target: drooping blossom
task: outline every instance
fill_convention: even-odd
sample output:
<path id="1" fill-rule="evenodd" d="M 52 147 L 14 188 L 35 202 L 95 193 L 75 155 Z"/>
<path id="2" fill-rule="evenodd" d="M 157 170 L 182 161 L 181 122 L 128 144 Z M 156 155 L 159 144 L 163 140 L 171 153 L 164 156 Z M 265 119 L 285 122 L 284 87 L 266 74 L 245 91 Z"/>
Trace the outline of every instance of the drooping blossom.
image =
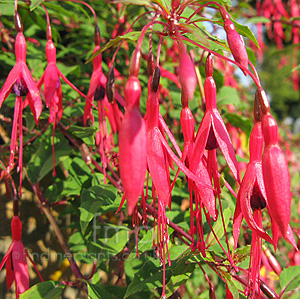
<path id="1" fill-rule="evenodd" d="M 237 245 L 241 224 L 243 217 L 244 217 L 252 232 L 255 231 L 256 235 L 264 239 L 273 245 L 273 241 L 269 235 L 260 227 L 260 223 L 256 223 L 252 212 L 266 207 L 268 202 L 264 183 L 261 160 L 263 148 L 263 136 L 260 122 L 257 122 L 254 127 L 251 133 L 249 145 L 250 151 L 250 161 L 248 165 L 238 193 L 236 209 L 234 215 L 233 234 L 236 248 Z"/>
<path id="2" fill-rule="evenodd" d="M 35 265 L 29 255 L 21 240 L 22 226 L 19 216 L 14 215 L 12 219 L 11 224 L 12 236 L 13 240 L 0 265 L 0 272 L 6 263 L 6 275 L 7 289 L 9 290 L 15 281 L 16 298 L 19 298 L 19 295 L 26 291 L 29 287 L 29 276 L 27 262 L 26 257 L 28 257 L 33 264 L 41 280 L 43 280 Z"/>
<path id="3" fill-rule="evenodd" d="M 10 72 L 0 92 L 0 108 L 7 97 L 12 91 L 16 96 L 16 100 L 14 114 L 10 148 L 10 155 L 9 164 L 7 169 L 8 173 L 14 166 L 14 157 L 17 145 L 17 136 L 18 124 L 19 126 L 19 156 L 18 169 L 20 172 L 20 195 L 21 193 L 22 178 L 23 156 L 23 121 L 22 114 L 25 102 L 23 104 L 23 96 L 27 96 L 27 100 L 33 115 L 35 121 L 38 126 L 39 118 L 42 111 L 42 102 L 39 93 L 26 62 L 26 57 L 27 47 L 25 38 L 23 34 L 23 28 L 19 14 L 16 12 L 14 17 L 17 33 L 15 45 L 16 64 Z"/>
<path id="4" fill-rule="evenodd" d="M 217 108 L 216 101 L 216 85 L 212 76 L 213 72 L 213 67 L 211 55 L 207 56 L 206 69 L 206 77 L 204 85 L 204 88 L 206 100 L 206 110 L 196 136 L 194 148 L 190 164 L 190 168 L 192 172 L 196 171 L 205 149 L 210 151 L 219 147 L 220 147 L 228 166 L 232 172 L 235 179 L 239 182 L 239 172 L 234 150 L 228 133 L 222 118 Z"/>
<path id="5" fill-rule="evenodd" d="M 290 179 L 287 162 L 284 154 L 278 144 L 278 129 L 276 121 L 270 113 L 270 110 L 266 94 L 263 89 L 259 88 L 256 93 L 256 97 L 259 99 L 262 111 L 262 129 L 265 145 L 262 160 L 263 175 L 265 179 L 265 183 L 266 191 L 269 202 L 269 211 L 272 218 L 277 224 L 282 234 L 286 239 L 288 236 L 288 230 L 291 212 L 291 196 Z"/>
<path id="6" fill-rule="evenodd" d="M 84 125 L 86 125 L 89 117 L 94 125 L 93 105 L 95 107 L 94 100 L 97 102 L 99 129 L 96 134 L 96 145 L 100 154 L 104 172 L 104 178 L 106 181 L 106 168 L 108 164 L 107 151 L 114 146 L 112 134 L 120 130 L 121 120 L 123 116 L 118 107 L 116 101 L 109 102 L 107 98 L 106 91 L 107 79 L 102 70 L 102 55 L 101 53 L 93 59 L 93 71 L 87 96 L 85 106 L 83 117 Z M 96 24 L 94 38 L 95 46 L 93 52 L 94 55 L 100 48 L 100 31 L 98 26 Z M 112 132 L 109 136 L 106 121 L 105 115 L 108 119 L 112 128 Z M 120 95 L 116 92 L 115 97 L 123 106 L 125 105 L 124 101 Z M 113 75 L 113 66 L 111 72 Z"/>
<path id="7" fill-rule="evenodd" d="M 56 174 L 55 169 L 55 160 L 54 139 L 56 120 L 61 120 L 63 113 L 63 97 L 60 78 L 62 78 L 68 85 L 85 98 L 86 96 L 65 77 L 62 73 L 57 66 L 56 59 L 56 48 L 52 40 L 52 36 L 51 27 L 48 22 L 47 29 L 47 41 L 45 51 L 48 64 L 42 76 L 37 83 L 38 90 L 44 83 L 44 90 L 46 105 L 50 111 L 49 119 L 49 123 L 53 123 L 53 176 L 57 175 Z"/>
<path id="8" fill-rule="evenodd" d="M 190 217 L 191 221 L 189 233 L 192 237 L 191 249 L 194 251 L 196 248 L 201 251 L 202 255 L 205 256 L 205 246 L 203 236 L 202 214 L 201 212 L 203 205 L 207 208 L 215 220 L 217 216 L 215 208 L 215 198 L 210 178 L 208 172 L 203 163 L 202 159 L 201 159 L 195 173 L 199 178 L 200 176 L 203 183 L 212 187 L 210 188 L 204 188 L 200 187 L 188 178 L 188 183 L 190 194 Z M 182 161 L 189 169 L 194 147 L 195 137 L 195 127 L 194 118 L 189 106 L 189 99 L 192 99 L 187 90 L 191 89 L 189 85 L 181 83 L 182 87 L 181 94 L 181 98 L 182 108 L 180 117 L 180 121 L 184 140 L 184 144 L 182 156 Z M 180 82 L 185 81 L 186 73 L 191 73 L 191 77 L 195 77 L 194 65 L 190 63 L 192 65 L 180 63 L 179 68 L 179 75 Z M 194 234 L 197 232 L 198 239 L 195 248 L 194 239 Z M 179 168 L 174 181 L 175 183 L 180 170 Z M 193 194 L 195 199 L 195 209 L 194 211 Z M 180 71 L 180 68 L 187 69 L 184 71 Z M 185 76 L 180 76 L 182 72 Z M 196 218 L 196 227 L 194 222 Z M 193 72 L 192 72 L 191 67 L 193 67 Z M 194 91 L 192 93 L 193 96 Z"/>

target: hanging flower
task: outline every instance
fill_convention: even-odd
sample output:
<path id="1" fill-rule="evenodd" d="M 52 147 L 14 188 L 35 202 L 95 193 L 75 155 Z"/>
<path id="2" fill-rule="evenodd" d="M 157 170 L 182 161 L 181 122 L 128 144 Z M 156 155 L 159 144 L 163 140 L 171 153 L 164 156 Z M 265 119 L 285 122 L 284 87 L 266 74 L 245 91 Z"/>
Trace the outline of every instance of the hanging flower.
<path id="1" fill-rule="evenodd" d="M 38 89 L 37 88 L 26 63 L 26 57 L 27 47 L 25 38 L 23 34 L 23 28 L 19 14 L 16 12 L 14 17 L 16 26 L 17 34 L 15 45 L 15 49 L 16 61 L 15 65 L 9 74 L 0 92 L 0 108 L 10 92 L 14 93 L 16 96 L 16 100 L 14 113 L 12 133 L 10 147 L 10 154 L 9 165 L 7 169 L 8 173 L 13 168 L 14 164 L 14 157 L 17 145 L 17 129 L 19 124 L 19 158 L 18 169 L 20 173 L 20 195 L 21 193 L 22 178 L 23 158 L 23 120 L 22 115 L 23 109 L 26 105 L 28 103 L 33 114 L 35 122 L 38 125 L 40 115 L 42 111 L 42 104 Z M 27 96 L 27 98 L 23 104 L 23 96 Z"/>
<path id="2" fill-rule="evenodd" d="M 15 282 L 16 290 L 16 297 L 19 298 L 19 295 L 26 291 L 29 287 L 29 280 L 28 267 L 26 259 L 26 255 L 30 259 L 40 278 L 43 282 L 43 280 L 35 265 L 31 259 L 21 240 L 22 224 L 19 216 L 13 216 L 11 223 L 12 235 L 13 240 L 0 265 L 0 272 L 5 264 L 6 264 L 6 273 L 7 289 L 10 289 L 14 281 Z"/>

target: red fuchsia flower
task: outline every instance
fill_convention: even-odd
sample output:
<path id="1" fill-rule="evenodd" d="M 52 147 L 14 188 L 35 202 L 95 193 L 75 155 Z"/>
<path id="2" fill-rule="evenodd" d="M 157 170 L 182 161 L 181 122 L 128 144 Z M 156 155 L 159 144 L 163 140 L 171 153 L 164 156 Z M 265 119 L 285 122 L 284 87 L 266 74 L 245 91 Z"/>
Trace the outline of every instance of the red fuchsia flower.
<path id="1" fill-rule="evenodd" d="M 16 64 L 15 65 L 9 74 L 0 92 L 0 108 L 10 92 L 15 93 L 16 95 L 16 99 L 14 115 L 10 149 L 10 156 L 8 170 L 9 171 L 13 168 L 15 151 L 17 146 L 17 128 L 19 123 L 19 163 L 18 168 L 20 172 L 20 194 L 21 192 L 22 175 L 23 139 L 23 122 L 22 115 L 23 109 L 26 105 L 23 101 L 23 96 L 27 95 L 27 99 L 35 121 L 38 126 L 39 117 L 42 111 L 42 104 L 38 89 L 37 88 L 26 63 L 26 55 L 27 47 L 25 38 L 23 34 L 23 28 L 19 14 L 16 11 L 15 16 L 15 23 L 17 34 L 15 45 Z"/>
<path id="2" fill-rule="evenodd" d="M 266 192 L 269 200 L 269 211 L 272 218 L 277 223 L 282 234 L 286 239 L 288 236 L 288 231 L 291 212 L 291 202 L 290 179 L 287 162 L 283 152 L 280 148 L 278 142 L 278 129 L 276 121 L 270 113 L 270 110 L 266 94 L 263 89 L 259 88 L 257 91 L 256 96 L 259 100 L 263 116 L 262 119 L 262 130 L 265 143 L 265 147 L 262 160 L 263 174 L 265 181 Z"/>
<path id="3" fill-rule="evenodd" d="M 166 206 L 171 204 L 171 188 L 169 168 L 167 157 L 167 154 L 160 140 L 161 134 L 159 128 L 159 108 L 158 91 L 160 76 L 160 70 L 157 66 L 154 71 L 153 76 L 150 77 L 150 91 L 148 95 L 147 104 L 147 162 L 148 166 L 158 198 L 158 201 L 162 201 L 165 207 Z"/>
<path id="4" fill-rule="evenodd" d="M 215 199 L 210 177 L 201 159 L 195 173 L 199 177 L 200 177 L 203 183 L 212 187 L 210 188 L 203 188 L 196 184 L 195 185 L 191 179 L 188 179 L 189 184 L 188 184 L 190 192 L 190 213 L 191 223 L 189 233 L 193 239 L 191 247 L 193 251 L 197 248 L 205 257 L 205 246 L 203 238 L 203 230 L 201 210 L 204 204 L 215 220 L 217 216 L 215 208 Z M 182 83 L 181 97 L 182 109 L 180 119 L 184 140 L 184 146 L 181 161 L 189 168 L 195 141 L 194 119 L 191 111 L 188 106 L 189 102 L 189 96 L 187 90 L 189 90 L 190 86 Z M 180 68 L 184 68 L 186 64 L 182 63 L 179 66 L 179 76 L 184 73 Z M 194 235 L 197 231 L 198 240 L 195 248 L 194 239 Z M 179 77 L 180 81 L 184 82 L 187 75 Z M 195 211 L 193 207 L 193 192 L 195 197 Z M 174 185 L 180 170 L 179 168 L 178 170 L 174 180 Z M 192 78 L 195 74 L 194 65 L 192 65 L 194 73 L 190 73 Z M 194 223 L 194 218 L 196 218 L 196 227 Z M 189 65 L 189 68 L 191 72 L 191 65 Z M 192 94 L 193 97 L 194 90 Z"/>
<path id="5" fill-rule="evenodd" d="M 6 277 L 7 283 L 7 289 L 10 289 L 11 285 L 15 280 L 16 288 L 16 294 L 17 298 L 24 292 L 29 288 L 29 279 L 28 268 L 26 258 L 25 249 L 21 240 L 21 236 L 22 226 L 19 216 L 13 216 L 11 223 L 11 225 L 13 240 L 11 244 L 0 265 L 0 271 L 6 262 L 7 279 Z"/>
<path id="6" fill-rule="evenodd" d="M 104 174 L 104 179 L 106 182 L 106 168 L 108 163 L 107 152 L 109 149 L 113 147 L 113 138 L 112 134 L 120 130 L 120 127 L 122 115 L 114 98 L 116 98 L 123 106 L 125 105 L 124 101 L 119 94 L 109 89 L 108 92 L 110 98 L 109 102 L 106 94 L 107 88 L 106 89 L 107 84 L 112 87 L 111 80 L 108 81 L 102 70 L 102 53 L 93 59 L 93 71 L 87 96 L 83 118 L 85 126 L 89 117 L 94 125 L 94 117 L 92 109 L 95 99 L 97 102 L 99 126 L 99 130 L 96 134 L 96 142 L 103 166 Z M 95 34 L 94 39 L 95 45 L 93 54 L 100 49 L 100 31 L 97 25 L 95 27 Z M 111 125 L 112 131 L 111 135 L 108 135 L 105 115 L 107 117 Z M 114 74 L 114 69 L 112 66 L 109 73 L 112 77 Z"/>
<path id="7" fill-rule="evenodd" d="M 39 90 L 44 83 L 44 90 L 46 105 L 50 110 L 49 123 L 53 123 L 53 176 L 56 176 L 55 169 L 55 160 L 54 139 L 56 120 L 61 120 L 63 113 L 63 97 L 60 79 L 60 77 L 72 88 L 82 96 L 85 98 L 86 96 L 67 79 L 62 73 L 57 66 L 56 61 L 56 48 L 52 40 L 52 36 L 51 27 L 49 23 L 49 18 L 47 13 L 47 40 L 46 47 L 45 51 L 48 64 L 42 76 L 36 84 Z"/>
<path id="8" fill-rule="evenodd" d="M 21 240 L 22 224 L 20 220 L 19 216 L 13 216 L 11 223 L 12 234 L 13 240 L 0 265 L 0 272 L 5 264 L 6 264 L 6 273 L 7 289 L 10 289 L 14 281 L 15 282 L 16 292 L 16 298 L 19 298 L 19 295 L 26 291 L 29 287 L 29 279 L 28 268 L 27 264 L 26 257 L 27 256 L 33 264 L 41 280 L 43 280 L 35 265 L 31 259 Z"/>
<path id="9" fill-rule="evenodd" d="M 197 168 L 203 156 L 204 150 L 207 149 L 210 151 L 220 147 L 221 150 L 229 167 L 232 172 L 235 179 L 239 182 L 239 172 L 234 150 L 228 133 L 222 118 L 217 109 L 216 100 L 216 87 L 215 82 L 212 76 L 213 72 L 213 64 L 211 55 L 208 55 L 206 63 L 206 77 L 204 87 L 206 102 L 206 110 L 195 139 L 195 144 L 191 161 L 190 168 L 193 173 Z"/>
<path id="10" fill-rule="evenodd" d="M 261 210 L 268 206 L 267 197 L 264 184 L 261 159 L 263 148 L 263 136 L 260 122 L 257 122 L 254 127 L 251 133 L 249 145 L 250 157 L 250 161 L 248 165 L 238 193 L 236 209 L 234 214 L 233 233 L 236 248 L 243 216 L 252 231 L 252 236 L 249 268 L 248 273 L 248 282 L 245 295 L 255 299 L 255 292 L 260 292 L 259 284 L 262 253 L 262 239 L 264 239 L 274 245 L 274 243 L 270 236 L 264 231 L 262 224 L 262 215 Z"/>
<path id="11" fill-rule="evenodd" d="M 234 215 L 233 234 L 235 243 L 235 247 L 237 247 L 238 238 L 240 233 L 240 227 L 243 217 L 244 217 L 252 232 L 255 231 L 256 235 L 273 244 L 273 241 L 269 235 L 260 227 L 260 223 L 256 223 L 253 213 L 257 213 L 267 206 L 267 197 L 263 177 L 261 157 L 262 157 L 263 145 L 263 137 L 261 127 L 261 123 L 257 121 L 251 133 L 249 145 L 250 157 L 250 161 L 248 165 L 238 193 L 236 209 Z"/>

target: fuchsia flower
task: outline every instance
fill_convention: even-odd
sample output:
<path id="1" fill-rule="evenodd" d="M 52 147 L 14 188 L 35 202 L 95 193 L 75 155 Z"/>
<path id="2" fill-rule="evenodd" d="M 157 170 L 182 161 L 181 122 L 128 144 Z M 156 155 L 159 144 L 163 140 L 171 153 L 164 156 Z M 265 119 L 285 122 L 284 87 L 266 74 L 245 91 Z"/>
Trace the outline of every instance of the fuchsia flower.
<path id="1" fill-rule="evenodd" d="M 261 127 L 261 123 L 257 121 L 251 133 L 249 145 L 250 155 L 250 161 L 248 165 L 238 193 L 236 209 L 234 215 L 233 234 L 235 242 L 235 248 L 237 245 L 242 219 L 244 217 L 251 230 L 258 236 L 273 244 L 273 241 L 267 233 L 261 228 L 261 224 L 256 222 L 252 212 L 256 213 L 267 206 L 267 197 L 264 183 L 261 160 L 263 148 L 263 137 Z"/>
<path id="2" fill-rule="evenodd" d="M 153 76 L 150 77 L 150 90 L 148 95 L 147 104 L 147 162 L 148 166 L 158 198 L 158 201 L 162 201 L 164 204 L 164 206 L 171 205 L 171 188 L 169 168 L 168 162 L 167 158 L 168 156 L 161 142 L 160 137 L 161 135 L 159 127 L 159 108 L 158 91 L 160 76 L 160 70 L 158 67 L 154 69 Z M 153 197 L 155 198 L 155 194 Z"/>
<path id="3" fill-rule="evenodd" d="M 217 109 L 216 102 L 216 87 L 215 82 L 212 76 L 213 72 L 213 67 L 211 55 L 208 55 L 206 63 L 206 77 L 204 86 L 206 101 L 206 110 L 195 139 L 195 144 L 190 164 L 190 168 L 192 172 L 195 172 L 203 156 L 204 149 L 212 150 L 220 147 L 221 150 L 229 167 L 232 172 L 235 179 L 239 182 L 239 175 L 238 166 L 233 147 L 228 133 L 222 118 Z"/>
<path id="4" fill-rule="evenodd" d="M 106 93 L 106 86 L 108 81 L 102 70 L 102 53 L 93 59 L 93 71 L 87 96 L 86 101 L 83 118 L 85 126 L 89 117 L 94 125 L 94 117 L 92 109 L 95 99 L 97 102 L 99 126 L 99 130 L 96 134 L 96 142 L 103 166 L 104 174 L 104 180 L 106 183 L 106 169 L 108 162 L 108 158 L 106 157 L 107 151 L 110 147 L 113 147 L 113 137 L 109 138 L 107 128 L 105 116 L 107 116 L 109 120 L 113 133 L 115 133 L 120 130 L 121 119 L 123 116 L 119 109 L 114 97 L 124 106 L 125 105 L 124 101 L 118 93 L 115 93 L 110 90 L 107 92 L 111 92 L 110 97 L 111 99 L 109 103 Z M 94 39 L 95 45 L 93 54 L 100 49 L 100 31 L 97 25 L 95 27 L 95 34 Z M 114 75 L 114 70 L 112 66 L 109 74 Z M 109 143 L 111 140 L 111 146 Z"/>
<path id="5" fill-rule="evenodd" d="M 86 97 L 83 93 L 74 86 L 61 72 L 58 68 L 56 62 L 56 48 L 52 40 L 52 34 L 50 25 L 48 22 L 47 29 L 47 41 L 45 50 L 48 64 L 42 76 L 37 83 L 38 90 L 44 83 L 44 88 L 46 105 L 50 110 L 49 123 L 53 123 L 53 176 L 56 176 L 55 169 L 55 160 L 54 139 L 55 127 L 56 123 L 56 119 L 61 120 L 63 113 L 63 97 L 60 79 L 60 77 L 72 88 L 80 94 L 81 96 Z"/>
<path id="6" fill-rule="evenodd" d="M 17 128 L 19 123 L 19 160 L 18 169 L 20 172 L 20 195 L 21 193 L 22 178 L 23 156 L 23 122 L 22 113 L 26 103 L 23 103 L 23 96 L 27 96 L 27 100 L 34 117 L 35 122 L 38 125 L 40 115 L 42 111 L 42 104 L 38 89 L 37 88 L 26 63 L 26 55 L 27 47 L 25 38 L 23 34 L 23 28 L 19 14 L 16 11 L 15 16 L 15 22 L 17 33 L 15 45 L 16 64 L 15 65 L 9 74 L 0 92 L 0 108 L 10 92 L 15 93 L 16 97 L 12 132 L 10 148 L 10 154 L 9 165 L 7 169 L 9 171 L 13 168 L 15 151 L 17 146 Z"/>
<path id="7" fill-rule="evenodd" d="M 31 259 L 21 240 L 22 224 L 20 220 L 19 216 L 13 216 L 11 223 L 12 234 L 13 240 L 0 265 L 0 272 L 6 262 L 6 273 L 7 289 L 10 289 L 14 281 L 15 282 L 16 292 L 16 297 L 19 298 L 19 295 L 26 291 L 29 287 L 29 279 L 28 268 L 27 264 L 26 257 L 27 256 L 33 264 L 41 280 L 43 280 L 35 265 Z"/>
<path id="8" fill-rule="evenodd" d="M 7 282 L 7 289 L 10 289 L 11 285 L 15 280 L 17 299 L 20 294 L 26 291 L 29 287 L 29 279 L 28 268 L 26 258 L 26 251 L 21 240 L 22 223 L 21 222 L 19 216 L 13 216 L 11 223 L 12 234 L 13 240 L 11 244 L 0 265 L 0 272 L 6 262 Z"/>

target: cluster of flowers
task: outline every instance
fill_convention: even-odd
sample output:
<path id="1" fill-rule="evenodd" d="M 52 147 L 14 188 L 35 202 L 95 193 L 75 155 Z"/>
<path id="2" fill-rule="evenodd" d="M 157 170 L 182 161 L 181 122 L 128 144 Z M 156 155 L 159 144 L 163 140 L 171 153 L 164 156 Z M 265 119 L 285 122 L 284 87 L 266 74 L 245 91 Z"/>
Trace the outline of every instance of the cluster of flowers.
<path id="1" fill-rule="evenodd" d="M 166 207 L 171 208 L 171 194 L 174 186 L 171 182 L 169 168 L 174 169 L 173 161 L 178 167 L 174 183 L 180 170 L 186 175 L 190 194 L 190 221 L 191 251 L 199 251 L 205 257 L 206 245 L 204 239 L 202 211 L 213 233 L 212 220 L 216 221 L 220 213 L 223 218 L 220 196 L 222 189 L 216 151 L 220 149 L 234 178 L 239 186 L 238 196 L 225 180 L 225 186 L 237 199 L 233 228 L 236 247 L 243 216 L 252 231 L 251 258 L 246 295 L 254 298 L 259 289 L 259 274 L 263 239 L 276 247 L 280 233 L 297 249 L 290 225 L 291 203 L 290 181 L 286 159 L 278 144 L 278 130 L 276 122 L 271 113 L 266 95 L 260 84 L 256 70 L 248 71 L 249 60 L 243 39 L 237 31 L 227 11 L 217 2 L 208 2 L 197 7 L 194 16 L 207 6 L 218 9 L 222 17 L 229 47 L 235 61 L 221 55 L 183 35 L 185 27 L 180 25 L 181 15 L 190 1 L 173 0 L 170 12 L 160 5 L 154 6 L 155 16 L 143 29 L 131 59 L 129 77 L 124 89 L 125 102 L 115 90 L 114 67 L 111 67 L 107 77 L 103 74 L 101 53 L 93 61 L 93 72 L 87 97 L 63 75 L 56 65 L 56 49 L 52 39 L 51 29 L 48 15 L 46 54 L 48 64 L 42 77 L 35 83 L 26 64 L 26 43 L 20 18 L 16 11 L 15 16 L 15 23 L 17 34 L 15 45 L 16 63 L 0 92 L 0 108 L 9 93 L 13 92 L 16 96 L 16 100 L 11 140 L 9 164 L 6 171 L 8 176 L 15 164 L 15 154 L 18 142 L 17 131 L 19 126 L 19 150 L 18 169 L 20 173 L 19 193 L 21 196 L 23 135 L 22 130 L 22 110 L 29 105 L 37 125 L 42 111 L 42 102 L 39 90 L 44 83 L 45 104 L 50 110 L 49 122 L 55 124 L 62 118 L 63 108 L 61 78 L 82 96 L 87 99 L 83 117 L 85 125 L 89 118 L 94 122 L 92 110 L 96 99 L 99 119 L 99 130 L 96 135 L 96 145 L 101 156 L 104 173 L 109 163 L 106 152 L 113 146 L 113 138 L 107 134 L 105 119 L 109 120 L 113 134 L 119 132 L 119 170 L 124 192 L 122 203 L 127 199 L 128 215 L 133 214 L 134 222 L 138 226 L 138 200 L 142 198 L 141 206 L 144 210 L 144 220 L 146 220 L 149 174 L 152 180 L 152 188 L 153 208 L 157 208 L 156 250 L 157 256 L 161 259 L 165 273 L 167 254 L 169 264 L 167 224 Z M 254 111 L 255 125 L 250 136 L 250 159 L 242 183 L 234 149 L 227 129 L 217 108 L 217 90 L 213 75 L 213 54 L 220 59 L 236 64 L 247 75 L 251 76 L 257 86 Z M 184 145 L 182 153 L 159 111 L 159 94 L 164 91 L 160 85 L 160 76 L 167 76 L 177 84 L 177 80 L 159 65 L 160 49 L 165 35 L 171 36 L 179 51 L 179 61 L 178 74 L 181 90 L 182 109 L 180 119 L 184 140 Z M 199 128 L 195 133 L 195 121 L 188 102 L 193 99 L 198 82 L 194 64 L 183 41 L 187 41 L 206 51 L 204 91 L 205 99 L 205 112 Z M 159 44 L 156 62 L 153 54 L 150 40 L 148 63 L 149 81 L 148 85 L 147 114 L 143 117 L 140 111 L 141 86 L 138 78 L 141 58 L 141 46 L 145 35 L 157 23 L 164 27 Z M 8 287 L 16 279 L 17 294 L 24 292 L 28 287 L 28 273 L 25 259 L 13 260 L 13 269 L 11 269 L 11 253 L 23 251 L 21 240 L 21 224 L 17 210 L 12 221 L 13 242 L 0 267 L 6 262 L 8 271 L 15 274 L 8 275 Z M 272 222 L 272 238 L 262 227 L 262 211 L 265 207 L 268 211 Z M 227 244 L 227 251 L 219 243 L 233 268 L 238 270 L 231 256 L 225 226 L 224 228 Z M 100 50 L 100 33 L 96 23 L 94 54 Z M 125 107 L 125 115 L 120 111 L 116 100 Z M 176 151 L 176 155 L 168 144 L 166 134 Z M 148 171 L 147 186 L 144 194 L 145 177 Z M 191 17 L 185 22 L 196 26 Z M 166 296 L 164 285 L 162 297 Z M 157 21 L 159 16 L 166 21 Z"/>
<path id="2" fill-rule="evenodd" d="M 159 55 L 156 64 L 150 51 L 148 64 L 149 76 L 147 107 L 147 112 L 144 119 L 139 110 L 139 101 L 141 93 L 141 87 L 137 76 L 139 67 L 140 47 L 143 37 L 142 33 L 131 61 L 130 76 L 125 87 L 126 110 L 120 133 L 119 145 L 120 151 L 120 174 L 124 190 L 124 196 L 127 200 L 129 214 L 137 213 L 137 203 L 142 193 L 142 208 L 149 193 L 143 194 L 145 177 L 147 170 L 152 178 L 152 188 L 153 206 L 158 206 L 157 253 L 165 268 L 165 252 L 168 252 L 167 244 L 168 238 L 165 210 L 168 205 L 171 209 L 171 194 L 173 185 L 171 185 L 169 169 L 172 165 L 172 160 L 177 164 L 178 168 L 186 174 L 190 193 L 190 206 L 191 222 L 189 234 L 192 236 L 191 251 L 199 250 L 205 256 L 205 243 L 203 239 L 203 228 L 202 209 L 212 230 L 211 219 L 216 220 L 218 216 L 217 199 L 222 213 L 220 197 L 221 191 L 216 153 L 216 148 L 220 149 L 235 179 L 240 186 L 238 195 L 233 227 L 235 246 L 237 245 L 241 222 L 244 217 L 253 233 L 251 251 L 251 260 L 249 269 L 248 284 L 245 294 L 254 298 L 258 291 L 259 271 L 261 263 L 262 238 L 277 247 L 279 232 L 298 250 L 289 224 L 291 212 L 290 178 L 285 157 L 278 144 L 278 130 L 276 122 L 271 113 L 266 95 L 260 84 L 256 70 L 254 80 L 257 86 L 255 101 L 255 125 L 250 136 L 250 160 L 241 184 L 238 165 L 231 140 L 216 104 L 216 86 L 213 76 L 213 60 L 211 54 L 206 56 L 205 70 L 206 78 L 204 83 L 205 103 L 205 112 L 199 128 L 196 134 L 193 116 L 188 103 L 193 97 L 197 82 L 195 67 L 183 43 L 187 38 L 181 34 L 178 22 L 185 5 L 173 0 L 170 16 L 163 11 L 156 12 L 166 18 L 167 23 L 153 21 L 144 27 L 143 31 L 157 23 L 163 24 L 178 45 L 180 55 L 178 74 L 181 85 L 181 96 L 182 108 L 180 120 L 184 139 L 184 147 L 182 153 L 166 128 L 159 111 L 159 94 L 158 90 L 160 74 Z M 248 58 L 243 39 L 236 30 L 226 10 L 216 2 L 209 2 L 199 7 L 198 12 L 206 5 L 216 5 L 219 9 L 223 20 L 229 47 L 237 65 L 241 68 L 245 75 L 253 75 L 248 69 Z M 272 238 L 263 230 L 261 210 L 267 207 L 272 223 Z M 180 159 L 176 156 L 167 143 L 164 132 L 168 135 Z M 237 269 L 230 255 L 229 245 L 228 252 L 224 251 L 234 269 Z M 214 52 L 198 44 L 199 47 L 210 53 Z M 226 181 L 226 185 L 233 195 L 234 192 Z M 198 239 L 193 241 L 196 234 Z"/>
<path id="3" fill-rule="evenodd" d="M 96 133 L 96 147 L 101 156 L 104 173 L 107 166 L 107 153 L 114 145 L 113 134 L 118 132 L 123 115 L 115 101 L 109 102 L 105 92 L 107 79 L 102 71 L 102 59 L 100 54 L 93 62 L 93 70 L 89 90 L 87 96 L 84 94 L 67 79 L 58 68 L 56 62 L 56 48 L 52 40 L 52 33 L 49 16 L 47 11 L 43 4 L 41 4 L 45 9 L 47 20 L 47 41 L 45 51 L 48 64 L 41 78 L 35 82 L 28 68 L 26 61 L 27 44 L 23 32 L 23 27 L 19 13 L 15 11 L 14 18 L 17 34 L 15 42 L 15 49 L 16 63 L 7 78 L 3 86 L 0 91 L 0 107 L 11 92 L 16 95 L 13 123 L 10 145 L 10 155 L 7 168 L 3 165 L 4 170 L 1 170 L 1 179 L 4 178 L 6 182 L 10 179 L 15 193 L 14 208 L 14 216 L 11 223 L 13 237 L 13 241 L 0 265 L 0 271 L 6 263 L 7 275 L 7 287 L 9 289 L 15 280 L 16 294 L 17 297 L 29 288 L 29 279 L 26 256 L 30 259 L 38 273 L 42 281 L 43 280 L 36 267 L 22 243 L 21 238 L 22 225 L 18 213 L 18 197 L 22 196 L 23 143 L 23 110 L 29 105 L 37 125 L 39 124 L 39 119 L 43 109 L 41 96 L 39 91 L 44 83 L 44 91 L 43 93 L 46 105 L 50 109 L 49 123 L 53 123 L 53 176 L 56 176 L 55 167 L 55 155 L 54 140 L 56 123 L 60 121 L 63 115 L 63 97 L 60 78 L 77 92 L 78 94 L 86 99 L 86 104 L 83 117 L 85 126 L 89 117 L 94 125 L 94 117 L 92 113 L 94 99 L 98 102 L 99 129 Z M 17 170 L 20 174 L 19 189 L 18 195 L 10 174 L 15 167 L 15 154 L 17 150 L 19 155 Z M 94 52 L 100 49 L 100 33 L 94 10 L 86 3 L 78 1 L 88 6 L 94 14 L 96 23 L 94 40 L 95 44 Z M 105 117 L 108 117 L 113 132 L 109 136 L 106 124 Z M 117 93 L 115 97 L 124 107 L 124 101 Z"/>

